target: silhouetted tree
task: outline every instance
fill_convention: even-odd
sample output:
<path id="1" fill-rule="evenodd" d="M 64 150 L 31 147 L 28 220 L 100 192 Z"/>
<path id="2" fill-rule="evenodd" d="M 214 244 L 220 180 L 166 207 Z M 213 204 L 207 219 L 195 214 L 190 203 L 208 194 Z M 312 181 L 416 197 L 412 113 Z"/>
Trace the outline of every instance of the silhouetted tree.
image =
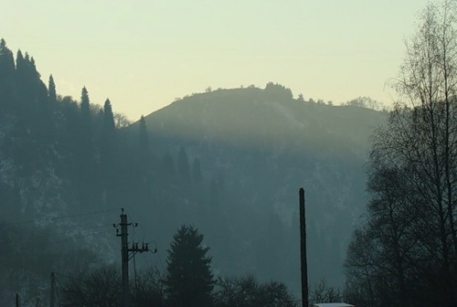
<path id="1" fill-rule="evenodd" d="M 317 283 L 310 289 L 309 298 L 311 304 L 324 303 L 332 303 L 339 302 L 343 301 L 343 295 L 341 290 L 337 288 L 327 285 L 323 279 Z"/>
<path id="2" fill-rule="evenodd" d="M 280 101 L 285 101 L 293 99 L 293 95 L 291 90 L 282 85 L 278 84 L 274 84 L 273 82 L 268 82 L 265 88 L 265 92 L 267 95 L 275 100 Z"/>
<path id="3" fill-rule="evenodd" d="M 112 307 L 121 306 L 121 299 L 122 287 L 121 278 L 119 270 L 113 266 L 106 266 L 82 275 L 77 278 L 71 280 L 63 286 L 62 293 L 62 299 L 66 306 L 85 306 Z"/>
<path id="4" fill-rule="evenodd" d="M 12 52 L 7 48 L 5 40 L 1 38 L 0 43 L 0 106 L 12 105 L 13 99 L 15 75 L 15 70 L 14 57 Z"/>
<path id="5" fill-rule="evenodd" d="M 113 134 L 115 129 L 115 126 L 114 117 L 110 100 L 107 98 L 104 104 L 103 115 L 104 115 L 103 128 L 105 132 L 106 135 Z"/>
<path id="6" fill-rule="evenodd" d="M 53 77 L 52 75 L 49 76 L 48 89 L 48 94 L 49 100 L 52 104 L 56 103 L 57 99 L 56 88 Z"/>
<path id="7" fill-rule="evenodd" d="M 203 245 L 203 236 L 195 227 L 182 225 L 175 235 L 168 251 L 166 284 L 169 302 L 174 306 L 190 307 L 205 306 L 211 306 L 212 302 L 212 292 L 214 285 L 213 275 L 211 271 L 211 259 L 207 254 L 210 248 Z"/>
<path id="8" fill-rule="evenodd" d="M 85 86 L 82 88 L 81 95 L 81 99 L 80 106 L 81 112 L 82 126 L 84 131 L 82 132 L 88 137 L 90 136 L 91 132 L 91 119 L 90 102 L 89 95 L 87 90 Z"/>
<path id="9" fill-rule="evenodd" d="M 109 99 L 106 99 L 102 113 L 103 117 L 102 130 L 100 144 L 100 163 L 102 175 L 105 183 L 106 184 L 113 181 L 116 176 L 114 172 L 115 167 L 114 163 L 115 135 L 115 129 L 114 118 L 111 104 Z"/>
<path id="10" fill-rule="evenodd" d="M 159 270 L 155 269 L 151 269 L 139 273 L 135 280 L 132 291 L 132 305 L 136 307 L 148 306 L 165 307 L 165 287 L 164 278 Z"/>
<path id="11" fill-rule="evenodd" d="M 368 222 L 356 232 L 348 251 L 347 265 L 351 282 L 365 288 L 370 282 L 369 293 L 374 306 L 409 306 L 430 305 L 457 306 L 457 239 L 456 230 L 457 208 L 457 119 L 457 43 L 456 5 L 454 1 L 444 0 L 440 5 L 429 4 L 422 15 L 419 29 L 408 45 L 407 54 L 396 89 L 408 102 L 396 105 L 390 116 L 388 124 L 375 132 L 370 156 L 368 185 L 372 198 L 368 208 Z"/>
<path id="12" fill-rule="evenodd" d="M 233 306 L 242 307 L 295 307 L 299 305 L 296 300 L 292 295 L 288 293 L 287 287 L 282 283 L 273 281 L 266 283 L 258 283 L 253 276 L 245 276 L 247 277 L 229 278 L 222 278 L 218 280 L 216 295 L 215 293 L 216 301 L 215 307 L 229 307 Z"/>

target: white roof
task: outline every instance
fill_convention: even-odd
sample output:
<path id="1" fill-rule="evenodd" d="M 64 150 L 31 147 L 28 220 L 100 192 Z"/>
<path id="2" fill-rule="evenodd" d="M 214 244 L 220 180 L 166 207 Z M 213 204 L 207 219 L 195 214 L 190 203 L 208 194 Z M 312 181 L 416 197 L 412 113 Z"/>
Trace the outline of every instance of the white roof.
<path id="1" fill-rule="evenodd" d="M 314 304 L 315 307 L 355 307 L 354 305 L 343 303 L 320 303 L 318 304 Z"/>

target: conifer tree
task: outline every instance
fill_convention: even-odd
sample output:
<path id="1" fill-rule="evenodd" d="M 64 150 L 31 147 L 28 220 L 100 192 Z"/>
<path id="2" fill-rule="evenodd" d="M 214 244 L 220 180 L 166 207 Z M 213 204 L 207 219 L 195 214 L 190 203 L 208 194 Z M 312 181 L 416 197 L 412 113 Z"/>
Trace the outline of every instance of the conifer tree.
<path id="1" fill-rule="evenodd" d="M 96 164 L 94 158 L 94 148 L 92 132 L 92 120 L 89 95 L 86 87 L 83 87 L 81 93 L 81 99 L 79 112 L 79 122 L 77 134 L 76 147 L 77 153 L 76 158 L 76 162 L 81 199 L 81 202 L 89 206 L 98 202 L 98 191 L 97 190 L 100 183 L 97 177 Z"/>
<path id="2" fill-rule="evenodd" d="M 101 168 L 105 183 L 107 183 L 113 176 L 112 172 L 113 166 L 113 149 L 115 142 L 115 127 L 114 118 L 110 101 L 109 99 L 106 99 L 103 111 L 101 111 L 103 118 L 103 123 L 101 135 L 100 146 L 100 160 Z"/>
<path id="3" fill-rule="evenodd" d="M 90 101 L 88 92 L 85 86 L 82 88 L 81 97 L 81 102 L 80 106 L 82 119 L 82 123 L 85 127 L 86 129 L 90 129 L 91 122 L 90 105 Z"/>
<path id="4" fill-rule="evenodd" d="M 104 130 L 106 135 L 114 133 L 115 127 L 114 117 L 110 100 L 107 98 L 104 105 L 104 112 L 103 110 L 104 118 L 103 124 Z"/>
<path id="5" fill-rule="evenodd" d="M 90 106 L 90 101 L 88 92 L 85 86 L 84 88 L 83 86 L 81 94 L 80 113 L 81 117 L 80 128 L 79 134 L 80 134 L 80 144 L 83 155 L 85 159 L 89 159 L 89 158 L 92 153 L 92 124 Z"/>
<path id="6" fill-rule="evenodd" d="M 17 72 L 19 72 L 24 71 L 25 61 L 24 57 L 21 50 L 20 49 L 17 51 L 16 60 L 16 68 Z"/>
<path id="7" fill-rule="evenodd" d="M 211 270 L 211 259 L 207 254 L 210 248 L 202 246 L 203 240 L 203 236 L 195 227 L 183 225 L 174 236 L 168 252 L 167 267 L 167 276 L 165 281 L 167 288 L 168 298 L 172 306 L 191 307 L 200 307 L 211 306 L 212 300 L 212 291 L 215 284 Z"/>
<path id="8" fill-rule="evenodd" d="M 56 103 L 57 99 L 56 89 L 54 81 L 52 74 L 51 74 L 49 78 L 48 87 L 48 95 L 50 103 Z"/>
<path id="9" fill-rule="evenodd" d="M 0 43 L 0 106 L 12 103 L 13 97 L 13 90 L 15 77 L 15 67 L 13 53 L 7 48 L 5 40 L 1 38 Z"/>

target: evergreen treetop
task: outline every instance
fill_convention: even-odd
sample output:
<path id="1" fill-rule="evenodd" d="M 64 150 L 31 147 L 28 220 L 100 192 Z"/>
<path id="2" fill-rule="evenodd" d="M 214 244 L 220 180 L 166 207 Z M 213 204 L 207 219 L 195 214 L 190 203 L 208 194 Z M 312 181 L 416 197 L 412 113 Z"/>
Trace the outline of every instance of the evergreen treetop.
<path id="1" fill-rule="evenodd" d="M 107 98 L 104 105 L 104 112 L 103 110 L 104 118 L 104 128 L 106 133 L 109 133 L 109 131 L 113 131 L 115 130 L 115 126 L 114 117 L 110 100 Z"/>
<path id="2" fill-rule="evenodd" d="M 54 80 L 52 74 L 49 76 L 48 89 L 48 96 L 51 103 L 55 103 L 57 100 L 56 88 Z"/>
<path id="3" fill-rule="evenodd" d="M 202 246 L 203 236 L 195 227 L 183 225 L 179 229 L 175 235 L 168 251 L 166 284 L 168 296 L 171 303 L 181 307 L 208 306 L 211 304 L 212 298 L 211 294 L 215 283 L 211 269 L 211 259 L 207 254 L 210 248 Z"/>

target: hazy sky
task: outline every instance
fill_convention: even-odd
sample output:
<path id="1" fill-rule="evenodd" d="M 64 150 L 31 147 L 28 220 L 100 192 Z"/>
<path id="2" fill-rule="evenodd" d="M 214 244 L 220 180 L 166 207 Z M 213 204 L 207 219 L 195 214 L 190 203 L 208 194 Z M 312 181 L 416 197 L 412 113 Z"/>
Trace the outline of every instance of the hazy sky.
<path id="1" fill-rule="evenodd" d="M 210 85 L 213 89 L 255 85 L 263 88 L 270 80 L 291 88 L 295 96 L 302 92 L 305 98 L 329 100 L 338 103 L 360 96 L 368 96 L 388 104 L 395 98 L 392 90 L 384 85 L 392 78 L 396 77 L 404 55 L 404 39 L 412 34 L 416 27 L 418 14 L 428 4 L 426 0 L 178 0 L 77 0 L 4 0 L 0 2 L 1 23 L 0 34 L 15 53 L 19 49 L 32 55 L 46 85 L 49 74 L 53 74 L 59 95 L 70 95 L 79 100 L 81 88 L 85 85 L 93 103 L 101 104 L 109 96 L 115 111 L 126 114 L 130 119 L 135 120 L 172 102 L 175 98 L 196 92 L 202 92 Z"/>

